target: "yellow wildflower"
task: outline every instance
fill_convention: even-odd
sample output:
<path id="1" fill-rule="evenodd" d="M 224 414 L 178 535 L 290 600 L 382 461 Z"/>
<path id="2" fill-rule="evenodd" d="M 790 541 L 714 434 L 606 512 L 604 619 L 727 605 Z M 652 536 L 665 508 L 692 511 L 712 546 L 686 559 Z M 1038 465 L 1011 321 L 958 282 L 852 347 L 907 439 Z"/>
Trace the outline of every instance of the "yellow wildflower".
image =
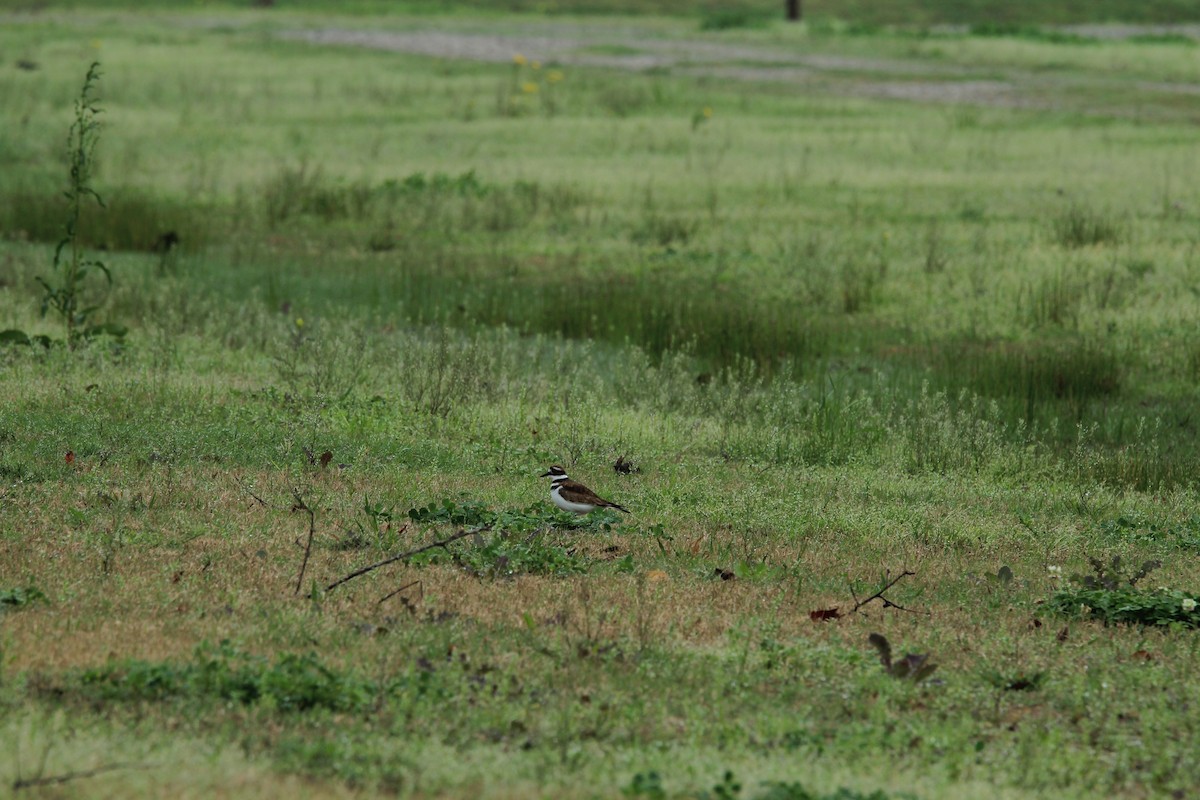
<path id="1" fill-rule="evenodd" d="M 554 83 L 561 82 L 564 78 L 564 74 L 558 70 L 552 70 L 547 73 L 546 80 L 549 83 Z"/>
<path id="2" fill-rule="evenodd" d="M 538 92 L 538 85 L 533 82 L 524 82 L 521 87 L 523 92 L 527 94 L 534 94 Z"/>
<path id="3" fill-rule="evenodd" d="M 514 64 L 521 66 L 526 64 L 527 60 L 525 56 L 520 53 L 514 54 L 512 59 Z"/>
<path id="4" fill-rule="evenodd" d="M 535 60 L 530 63 L 531 68 L 534 70 L 541 70 L 541 63 Z"/>

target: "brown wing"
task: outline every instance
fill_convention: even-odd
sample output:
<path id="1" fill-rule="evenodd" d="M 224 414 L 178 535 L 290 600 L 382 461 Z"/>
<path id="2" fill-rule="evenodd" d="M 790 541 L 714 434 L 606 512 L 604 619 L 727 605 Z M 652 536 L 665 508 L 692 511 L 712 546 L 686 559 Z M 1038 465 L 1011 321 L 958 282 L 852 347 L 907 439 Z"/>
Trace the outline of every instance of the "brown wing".
<path id="1" fill-rule="evenodd" d="M 629 514 L 627 509 L 600 497 L 587 487 L 575 481 L 569 480 L 558 483 L 560 497 L 570 502 L 613 508 Z"/>

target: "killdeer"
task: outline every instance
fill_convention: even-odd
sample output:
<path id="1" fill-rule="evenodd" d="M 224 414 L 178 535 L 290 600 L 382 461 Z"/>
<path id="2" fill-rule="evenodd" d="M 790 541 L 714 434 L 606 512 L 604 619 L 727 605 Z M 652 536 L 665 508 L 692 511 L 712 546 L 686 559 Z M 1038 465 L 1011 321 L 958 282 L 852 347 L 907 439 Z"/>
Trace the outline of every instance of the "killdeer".
<path id="1" fill-rule="evenodd" d="M 613 508 L 625 513 L 629 513 L 627 509 L 600 497 L 587 487 L 569 478 L 562 466 L 554 465 L 539 477 L 551 477 L 551 498 L 554 504 L 561 509 L 579 514 L 586 514 L 598 508 Z"/>

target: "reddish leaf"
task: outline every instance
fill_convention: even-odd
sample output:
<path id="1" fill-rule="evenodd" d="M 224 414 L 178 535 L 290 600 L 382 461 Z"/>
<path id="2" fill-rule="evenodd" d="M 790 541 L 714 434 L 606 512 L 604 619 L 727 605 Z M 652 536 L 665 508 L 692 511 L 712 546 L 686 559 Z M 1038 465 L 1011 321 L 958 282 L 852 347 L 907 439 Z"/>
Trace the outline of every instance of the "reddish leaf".
<path id="1" fill-rule="evenodd" d="M 65 457 L 65 463 L 68 465 L 73 465 L 75 461 L 75 455 L 73 451 L 67 450 Z"/>
<path id="2" fill-rule="evenodd" d="M 326 450 L 321 455 L 319 460 L 322 468 L 327 467 L 333 457 L 332 451 Z"/>
<path id="3" fill-rule="evenodd" d="M 818 609 L 810 612 L 810 619 L 815 622 L 827 621 L 837 619 L 842 616 L 837 607 L 833 607 L 826 609 Z"/>

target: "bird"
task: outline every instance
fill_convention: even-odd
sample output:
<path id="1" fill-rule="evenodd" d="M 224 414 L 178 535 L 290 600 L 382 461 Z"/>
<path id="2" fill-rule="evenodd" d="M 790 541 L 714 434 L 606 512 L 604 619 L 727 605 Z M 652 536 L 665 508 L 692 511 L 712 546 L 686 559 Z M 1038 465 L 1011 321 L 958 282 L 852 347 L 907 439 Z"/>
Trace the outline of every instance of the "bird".
<path id="1" fill-rule="evenodd" d="M 586 486 L 569 478 L 564 468 L 558 465 L 553 465 L 539 477 L 551 477 L 551 499 L 558 508 L 581 515 L 586 514 L 598 508 L 613 508 L 625 513 L 630 513 L 627 509 L 617 504 L 601 498 Z"/>

